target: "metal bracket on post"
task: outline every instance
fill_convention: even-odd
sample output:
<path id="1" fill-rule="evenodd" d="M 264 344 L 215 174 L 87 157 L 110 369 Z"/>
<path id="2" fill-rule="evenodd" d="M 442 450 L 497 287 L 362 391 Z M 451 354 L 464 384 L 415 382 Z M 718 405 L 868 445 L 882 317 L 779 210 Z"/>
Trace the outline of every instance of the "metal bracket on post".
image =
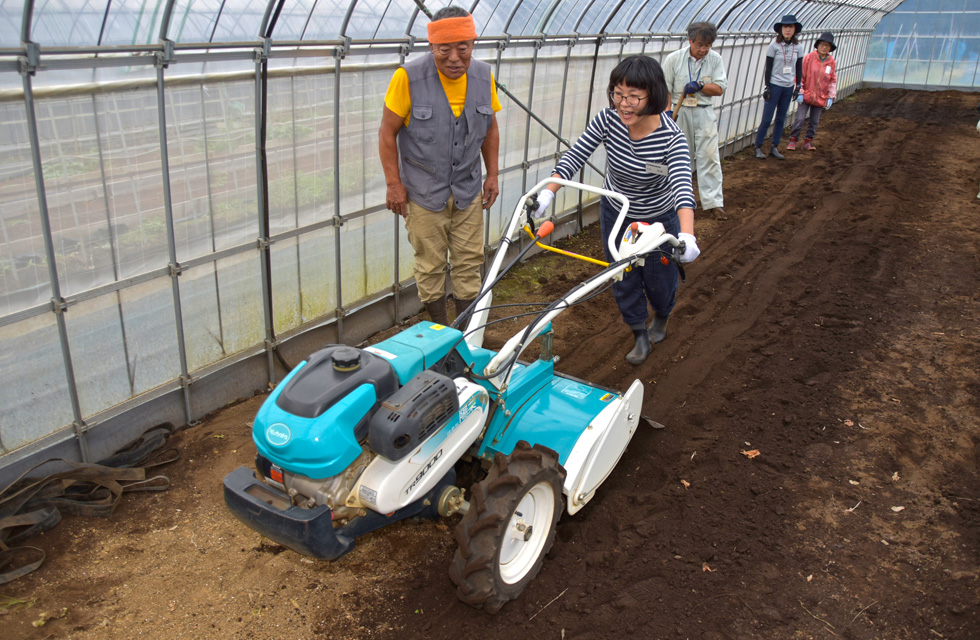
<path id="1" fill-rule="evenodd" d="M 175 58 L 175 52 L 174 41 L 167 39 L 162 39 L 163 51 L 158 51 L 154 53 L 156 60 L 154 65 L 158 68 L 167 69 L 170 63 L 174 62 Z"/>
<path id="2" fill-rule="evenodd" d="M 66 313 L 69 306 L 67 302 L 64 298 L 52 298 L 51 300 L 53 312 L 57 315 L 61 315 Z"/>
<path id="3" fill-rule="evenodd" d="M 343 322 L 346 315 L 346 309 L 342 306 L 340 306 L 335 309 L 335 317 L 337 324 L 337 336 L 338 342 L 343 343 Z"/>
<path id="4" fill-rule="evenodd" d="M 412 51 L 416 42 L 416 37 L 410 35 L 408 38 L 408 42 L 401 44 L 399 48 L 401 58 L 407 57 Z"/>
<path id="5" fill-rule="evenodd" d="M 88 428 L 84 421 L 84 420 L 80 422 L 76 420 L 72 424 L 75 436 L 79 445 L 81 461 L 84 463 L 91 463 L 91 455 L 88 446 L 86 435 Z"/>
<path id="6" fill-rule="evenodd" d="M 350 51 L 351 43 L 351 37 L 347 36 L 342 36 L 342 44 L 335 47 L 334 50 L 334 57 L 340 59 L 344 59 Z"/>
<path id="7" fill-rule="evenodd" d="M 181 374 L 179 378 L 180 385 L 185 401 L 185 411 L 188 411 L 186 418 L 188 427 L 192 427 L 200 425 L 202 420 L 191 419 L 189 401 L 190 392 L 190 388 L 194 382 L 194 378 L 188 374 Z"/>
<path id="8" fill-rule="evenodd" d="M 268 339 L 264 340 L 264 344 L 265 350 L 271 357 L 277 349 L 280 343 L 274 336 L 272 340 Z M 275 388 L 277 383 L 270 379 L 269 386 L 270 390 Z"/>
<path id="9" fill-rule="evenodd" d="M 253 58 L 256 63 L 259 63 L 271 57 L 271 38 L 264 37 L 261 38 L 262 46 L 254 49 L 253 54 Z"/>
<path id="10" fill-rule="evenodd" d="M 545 45 L 545 37 L 542 33 L 542 35 L 535 39 L 533 43 L 534 49 L 539 50 Z"/>
<path id="11" fill-rule="evenodd" d="M 21 75 L 27 75 L 34 76 L 40 64 L 40 44 L 31 41 L 23 43 L 27 55 L 18 57 L 19 71 Z"/>
<path id="12" fill-rule="evenodd" d="M 260 237 L 256 239 L 257 245 L 257 249 L 260 251 L 268 250 L 275 241 L 273 239 L 266 237 Z"/>
<path id="13" fill-rule="evenodd" d="M 504 34 L 503 40 L 499 40 L 496 46 L 497 50 L 501 52 L 507 49 L 509 45 L 510 39 L 510 34 Z"/>
<path id="14" fill-rule="evenodd" d="M 170 278 L 177 278 L 183 271 L 183 267 L 178 263 L 169 263 L 168 265 L 169 273 Z"/>

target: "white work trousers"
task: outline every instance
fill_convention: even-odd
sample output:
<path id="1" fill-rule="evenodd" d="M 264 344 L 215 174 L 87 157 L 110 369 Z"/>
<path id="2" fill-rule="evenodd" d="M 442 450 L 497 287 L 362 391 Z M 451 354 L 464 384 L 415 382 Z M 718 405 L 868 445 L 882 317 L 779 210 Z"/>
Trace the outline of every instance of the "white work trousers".
<path id="1" fill-rule="evenodd" d="M 680 107 L 677 122 L 687 138 L 692 164 L 692 171 L 696 171 L 702 210 L 706 210 L 724 206 L 723 183 L 718 144 L 718 133 L 713 108 L 709 107 Z"/>

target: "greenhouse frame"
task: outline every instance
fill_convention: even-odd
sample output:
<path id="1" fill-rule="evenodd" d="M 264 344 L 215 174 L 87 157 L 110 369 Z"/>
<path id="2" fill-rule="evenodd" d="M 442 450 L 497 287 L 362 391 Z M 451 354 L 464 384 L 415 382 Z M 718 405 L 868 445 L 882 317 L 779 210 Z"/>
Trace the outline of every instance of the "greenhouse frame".
<path id="1" fill-rule="evenodd" d="M 384 93 L 394 70 L 427 51 L 426 25 L 434 12 L 450 3 L 418 0 L 57 0 L 3 0 L 0 4 L 0 231 L 0 468 L 7 477 L 46 457 L 96 461 L 158 422 L 192 425 L 212 411 L 275 386 L 291 365 L 324 343 L 356 344 L 418 312 L 412 252 L 402 221 L 385 208 L 385 181 L 377 149 Z M 806 2 L 707 0 L 466 0 L 479 32 L 475 56 L 491 64 L 500 97 L 500 198 L 485 217 L 484 246 L 490 256 L 519 197 L 551 172 L 557 160 L 607 100 L 602 80 L 623 57 L 640 53 L 658 59 L 687 44 L 688 23 L 709 20 L 720 28 L 713 47 L 725 61 L 730 86 L 715 105 L 723 157 L 749 146 L 762 110 L 762 68 L 775 21 L 790 13 L 803 23 L 802 44 L 809 51 L 821 31 L 835 34 L 839 100 L 865 86 L 976 91 L 980 69 L 980 0 L 821 0 Z M 575 234 L 597 219 L 597 197 L 565 191 L 556 200 L 560 237 Z M 580 180 L 600 185 L 604 159 L 599 152 Z"/>

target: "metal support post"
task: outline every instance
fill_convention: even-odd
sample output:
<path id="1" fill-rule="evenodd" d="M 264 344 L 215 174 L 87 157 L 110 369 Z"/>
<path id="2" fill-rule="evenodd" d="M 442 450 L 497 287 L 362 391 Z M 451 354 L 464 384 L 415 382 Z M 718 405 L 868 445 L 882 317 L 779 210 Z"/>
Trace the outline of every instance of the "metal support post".
<path id="1" fill-rule="evenodd" d="M 27 132 L 29 136 L 41 226 L 52 296 L 51 301 L 56 320 L 64 365 L 68 392 L 73 416 L 73 426 L 82 462 L 90 462 L 91 458 L 86 437 L 86 427 L 81 411 L 76 379 L 74 373 L 65 313 L 68 306 L 61 292 L 45 188 L 35 105 L 33 98 L 32 78 L 40 64 L 40 47 L 34 42 L 25 42 L 28 56 L 19 58 L 20 72 L 23 79 Z"/>
<path id="2" fill-rule="evenodd" d="M 343 224 L 343 219 L 340 211 L 341 207 L 341 199 L 340 192 L 341 186 L 340 175 L 341 171 L 340 144 L 340 121 L 341 101 L 340 97 L 341 67 L 341 62 L 349 51 L 350 39 L 345 37 L 344 44 L 335 48 L 334 53 L 335 64 L 334 75 L 334 200 L 334 217 L 336 222 L 335 241 L 335 257 L 337 300 L 336 314 L 337 324 L 337 339 L 339 343 L 344 343 L 343 318 L 344 314 L 342 277 L 341 242 L 341 232 Z"/>
<path id="3" fill-rule="evenodd" d="M 522 171 L 522 182 L 521 193 L 527 192 L 527 176 L 529 165 L 529 141 L 531 118 L 530 113 L 533 108 L 533 102 L 535 81 L 538 57 L 544 42 L 543 38 L 535 41 L 532 57 L 527 109 L 525 120 L 524 145 L 524 151 Z"/>
<path id="4" fill-rule="evenodd" d="M 570 62 L 572 51 L 577 41 L 577 38 L 572 38 L 568 40 L 566 52 L 562 86 L 560 98 L 559 116 L 557 129 L 559 141 L 556 144 L 554 157 L 556 165 L 560 158 L 561 145 L 561 134 L 563 131 L 565 106 L 567 97 L 567 88 L 570 66 Z M 576 219 L 577 223 L 576 232 L 580 232 L 583 228 L 583 220 L 581 207 L 577 209 Z"/>
<path id="5" fill-rule="evenodd" d="M 271 251 L 266 138 L 267 128 L 268 60 L 271 49 L 271 38 L 262 38 L 262 47 L 254 49 L 255 68 L 255 150 L 256 154 L 258 235 L 257 246 L 259 251 L 262 300 L 265 329 L 265 341 L 269 381 L 270 385 L 275 385 L 276 377 L 274 351 L 277 346 L 274 322 L 273 300 L 271 274 Z"/>
<path id="6" fill-rule="evenodd" d="M 192 380 L 188 370 L 186 342 L 183 327 L 180 290 L 178 279 L 182 269 L 177 260 L 169 166 L 168 139 L 166 128 L 166 116 L 164 71 L 173 60 L 174 47 L 172 41 L 164 40 L 164 51 L 156 53 L 158 123 L 160 139 L 161 167 L 165 219 L 166 223 L 169 263 L 175 318 L 175 328 L 180 366 L 180 377 L 184 403 L 185 417 L 189 425 L 194 422 L 190 405 L 190 384 Z"/>

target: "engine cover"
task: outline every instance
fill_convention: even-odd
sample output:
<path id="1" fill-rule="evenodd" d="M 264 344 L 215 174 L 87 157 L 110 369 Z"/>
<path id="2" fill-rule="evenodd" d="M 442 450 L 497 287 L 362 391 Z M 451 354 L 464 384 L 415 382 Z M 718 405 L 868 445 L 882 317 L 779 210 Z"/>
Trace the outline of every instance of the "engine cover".
<path id="1" fill-rule="evenodd" d="M 389 363 L 377 355 L 341 345 L 324 348 L 295 367 L 262 405 L 253 423 L 253 439 L 260 455 L 285 471 L 317 480 L 330 478 L 342 472 L 362 454 L 362 443 L 366 440 L 370 417 L 383 400 L 398 388 L 398 379 Z"/>
<path id="2" fill-rule="evenodd" d="M 277 406 L 287 413 L 303 418 L 318 418 L 364 383 L 375 386 L 375 395 L 379 402 L 394 392 L 398 387 L 398 380 L 392 367 L 386 360 L 372 353 L 343 345 L 330 345 L 314 353 L 284 387 L 276 399 Z M 356 438 L 361 441 L 368 427 L 366 419 L 362 425 L 354 425 Z"/>
<path id="3" fill-rule="evenodd" d="M 447 420 L 459 411 L 459 401 L 453 379 L 430 370 L 423 370 L 397 391 L 386 399 L 371 418 L 368 429 L 369 443 L 374 452 L 392 461 L 400 460 L 443 426 Z"/>
<path id="4" fill-rule="evenodd" d="M 489 406 L 489 394 L 480 386 L 463 378 L 456 378 L 453 382 L 459 408 L 457 415 L 452 416 L 437 432 L 420 444 L 409 448 L 409 454 L 394 462 L 379 455 L 373 459 L 361 475 L 347 500 L 347 505 L 353 507 L 367 507 L 381 514 L 394 512 L 420 499 L 453 469 L 456 462 L 478 438 L 485 425 Z"/>

